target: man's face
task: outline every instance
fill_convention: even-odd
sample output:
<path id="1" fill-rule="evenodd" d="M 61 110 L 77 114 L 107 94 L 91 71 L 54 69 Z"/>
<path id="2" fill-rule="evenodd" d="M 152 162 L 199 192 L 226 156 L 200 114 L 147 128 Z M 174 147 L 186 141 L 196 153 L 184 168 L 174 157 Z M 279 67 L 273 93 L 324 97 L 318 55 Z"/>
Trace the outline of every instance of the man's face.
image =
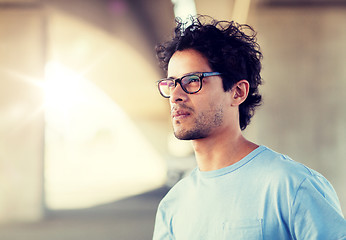
<path id="1" fill-rule="evenodd" d="M 230 101 L 230 93 L 223 90 L 222 80 L 220 76 L 212 76 L 203 78 L 202 88 L 198 93 L 190 94 L 184 92 L 179 83 L 172 92 L 170 99 L 171 111 L 174 133 L 177 138 L 183 140 L 192 140 L 206 138 L 221 131 L 225 125 L 224 120 L 228 113 L 231 104 Z M 212 72 L 207 60 L 202 54 L 195 50 L 190 49 L 175 52 L 171 58 L 168 65 L 168 77 L 179 78 L 189 73 L 202 72 Z"/>

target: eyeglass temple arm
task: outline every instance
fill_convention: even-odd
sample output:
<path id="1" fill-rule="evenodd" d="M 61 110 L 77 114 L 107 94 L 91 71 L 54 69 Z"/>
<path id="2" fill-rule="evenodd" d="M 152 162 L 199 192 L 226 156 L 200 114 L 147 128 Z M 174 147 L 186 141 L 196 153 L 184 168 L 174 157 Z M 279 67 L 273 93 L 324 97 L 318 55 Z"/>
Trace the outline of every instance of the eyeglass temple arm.
<path id="1" fill-rule="evenodd" d="M 212 76 L 221 75 L 221 73 L 217 72 L 205 72 L 207 73 L 203 73 L 204 78 L 205 77 Z"/>

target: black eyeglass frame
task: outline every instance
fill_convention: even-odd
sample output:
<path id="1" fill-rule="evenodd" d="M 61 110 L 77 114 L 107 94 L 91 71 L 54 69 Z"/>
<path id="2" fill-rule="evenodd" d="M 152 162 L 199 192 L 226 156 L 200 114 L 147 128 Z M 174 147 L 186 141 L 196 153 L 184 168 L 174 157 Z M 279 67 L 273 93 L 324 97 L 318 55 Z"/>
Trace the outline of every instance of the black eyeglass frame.
<path id="1" fill-rule="evenodd" d="M 161 92 L 160 88 L 160 84 L 163 80 L 164 81 L 170 80 L 174 82 L 174 87 L 178 86 L 177 85 L 177 83 L 179 83 L 184 92 L 188 93 L 189 94 L 194 94 L 198 92 L 202 89 L 202 83 L 203 83 L 202 79 L 205 77 L 214 76 L 218 76 L 222 74 L 218 72 L 195 72 L 197 73 L 193 73 L 185 75 L 180 78 L 174 79 L 170 79 L 166 78 L 158 80 L 157 83 L 158 89 L 161 95 L 165 98 L 170 98 L 170 96 L 165 95 Z M 188 77 L 190 76 L 196 76 L 199 78 L 200 86 L 198 90 L 191 92 L 186 89 L 181 83 L 183 78 Z"/>

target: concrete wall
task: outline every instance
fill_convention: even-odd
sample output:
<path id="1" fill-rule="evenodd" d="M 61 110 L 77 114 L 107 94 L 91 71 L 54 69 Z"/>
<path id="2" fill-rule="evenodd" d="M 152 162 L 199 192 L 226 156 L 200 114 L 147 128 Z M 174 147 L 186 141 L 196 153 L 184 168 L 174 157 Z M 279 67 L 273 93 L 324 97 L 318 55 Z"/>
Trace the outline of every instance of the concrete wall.
<path id="1" fill-rule="evenodd" d="M 144 1 L 72 1 L 0 0 L 0 137 L 0 222 L 29 221 L 40 219 L 43 215 L 44 193 L 43 180 L 44 170 L 44 150 L 47 144 L 44 140 L 44 121 L 42 81 L 46 61 L 55 60 L 78 72 L 89 66 L 86 77 L 106 93 L 135 122 L 147 138 L 148 144 L 156 143 L 156 149 L 165 149 L 166 145 L 158 135 L 167 133 L 167 118 L 165 112 L 166 101 L 162 100 L 155 87 L 155 80 L 159 79 L 161 73 L 156 64 L 153 49 L 159 35 L 156 31 L 168 24 L 173 25 L 173 11 L 171 2 L 167 0 L 154 5 Z M 65 98 L 61 93 L 61 99 Z"/>
<path id="2" fill-rule="evenodd" d="M 43 56 L 42 45 L 44 44 L 42 30 L 43 16 L 39 7 L 34 6 L 16 7 L 8 6 L 4 7 L 0 7 L 0 82 L 1 86 L 0 91 L 0 222 L 13 221 L 31 221 L 41 218 L 43 211 L 42 199 L 43 193 L 43 131 L 43 97 L 41 89 L 36 85 L 42 81 L 43 72 Z"/>

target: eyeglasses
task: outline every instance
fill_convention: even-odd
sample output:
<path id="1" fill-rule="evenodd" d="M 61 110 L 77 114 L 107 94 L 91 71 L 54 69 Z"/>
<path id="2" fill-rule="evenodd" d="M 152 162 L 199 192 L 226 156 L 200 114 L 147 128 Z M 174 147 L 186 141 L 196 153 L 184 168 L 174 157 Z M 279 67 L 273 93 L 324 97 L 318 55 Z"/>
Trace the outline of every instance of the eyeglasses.
<path id="1" fill-rule="evenodd" d="M 162 79 L 158 81 L 158 88 L 160 93 L 163 97 L 168 98 L 170 97 L 172 92 L 175 88 L 177 85 L 177 83 L 179 83 L 181 87 L 185 92 L 189 94 L 193 94 L 198 92 L 201 90 L 202 86 L 202 79 L 205 77 L 222 75 L 218 72 L 199 72 L 201 73 L 197 73 L 189 74 L 177 79 L 169 78 Z"/>

